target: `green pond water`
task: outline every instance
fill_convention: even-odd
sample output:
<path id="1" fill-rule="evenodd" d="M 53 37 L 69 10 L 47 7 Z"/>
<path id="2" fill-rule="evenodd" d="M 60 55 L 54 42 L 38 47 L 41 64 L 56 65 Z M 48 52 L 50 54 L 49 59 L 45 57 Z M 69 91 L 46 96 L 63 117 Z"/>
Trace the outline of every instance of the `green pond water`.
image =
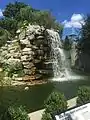
<path id="1" fill-rule="evenodd" d="M 25 106 L 27 111 L 30 112 L 43 108 L 44 100 L 46 100 L 50 93 L 55 90 L 58 91 L 63 92 L 65 95 L 67 99 L 69 99 L 76 96 L 78 87 L 81 86 L 85 85 L 90 87 L 90 80 L 80 80 L 82 81 L 77 81 L 71 82 L 73 81 L 67 82 L 56 82 L 44 84 L 41 85 L 29 86 L 29 90 L 26 91 L 24 90 L 25 86 L 10 87 L 6 87 L 0 88 L 0 103 L 6 106 L 10 105 L 14 105 L 14 104 L 18 105 L 22 105 Z"/>

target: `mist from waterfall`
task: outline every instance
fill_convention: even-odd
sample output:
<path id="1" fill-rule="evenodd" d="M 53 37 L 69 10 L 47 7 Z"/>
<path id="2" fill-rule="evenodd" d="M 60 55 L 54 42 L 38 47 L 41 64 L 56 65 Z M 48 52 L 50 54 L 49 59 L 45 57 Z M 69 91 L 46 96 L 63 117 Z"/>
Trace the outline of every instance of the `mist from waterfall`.
<path id="1" fill-rule="evenodd" d="M 53 30 L 47 30 L 47 32 L 48 32 L 51 39 L 50 43 L 49 43 L 51 47 L 51 59 L 53 70 L 54 78 L 51 80 L 56 81 L 62 81 L 75 80 L 84 79 L 84 77 L 80 75 L 78 75 L 74 72 L 72 71 L 71 66 L 70 51 L 68 50 L 63 49 L 61 39 L 60 41 L 60 37 L 58 33 L 56 32 L 51 31 Z"/>

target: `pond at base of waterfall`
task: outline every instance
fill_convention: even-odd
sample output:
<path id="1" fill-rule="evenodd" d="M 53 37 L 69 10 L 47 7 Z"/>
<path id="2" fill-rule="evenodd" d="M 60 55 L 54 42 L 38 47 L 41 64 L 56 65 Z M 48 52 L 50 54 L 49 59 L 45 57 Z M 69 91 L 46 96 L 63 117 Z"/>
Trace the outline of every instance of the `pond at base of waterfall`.
<path id="1" fill-rule="evenodd" d="M 29 88 L 30 89 L 26 90 L 25 89 L 26 86 L 20 86 L 6 87 L 0 88 L 0 103 L 3 105 L 7 106 L 16 104 L 17 105 L 21 105 L 25 106 L 27 111 L 30 112 L 32 112 L 43 108 L 44 106 L 44 102 L 50 94 L 52 92 L 56 90 L 56 91 L 63 92 L 65 95 L 67 99 L 68 99 L 72 98 L 76 96 L 78 87 L 81 86 L 85 85 L 89 87 L 90 87 L 90 80 L 79 80 L 75 81 L 69 81 L 59 82 L 55 82 L 39 85 L 32 86 L 28 86 Z"/>

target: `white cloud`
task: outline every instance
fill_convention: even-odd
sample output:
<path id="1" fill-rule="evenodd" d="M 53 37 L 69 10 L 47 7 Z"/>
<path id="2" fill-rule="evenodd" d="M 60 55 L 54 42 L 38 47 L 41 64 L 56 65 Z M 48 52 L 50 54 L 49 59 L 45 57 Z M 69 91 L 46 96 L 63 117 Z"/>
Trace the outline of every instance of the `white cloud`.
<path id="1" fill-rule="evenodd" d="M 1 8 L 0 11 L 0 17 L 4 16 L 3 15 Z"/>
<path id="2" fill-rule="evenodd" d="M 68 23 L 67 22 L 67 20 L 65 20 L 61 23 L 64 24 Z"/>
<path id="3" fill-rule="evenodd" d="M 71 21 L 82 21 L 83 19 L 82 15 L 80 14 L 73 14 L 71 18 Z"/>
<path id="4" fill-rule="evenodd" d="M 65 20 L 64 23 L 63 21 L 64 27 L 68 28 L 66 27 L 72 27 L 72 26 L 77 28 L 81 28 L 82 26 L 83 23 L 84 25 L 83 15 L 79 14 L 73 14 L 70 21 Z"/>

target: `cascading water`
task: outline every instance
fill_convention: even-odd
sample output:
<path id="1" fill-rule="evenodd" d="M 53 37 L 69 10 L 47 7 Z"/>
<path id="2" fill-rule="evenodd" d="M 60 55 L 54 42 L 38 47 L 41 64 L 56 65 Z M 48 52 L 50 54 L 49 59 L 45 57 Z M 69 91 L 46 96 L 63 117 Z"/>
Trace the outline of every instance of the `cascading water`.
<path id="1" fill-rule="evenodd" d="M 51 49 L 51 57 L 50 55 L 53 69 L 54 77 L 60 76 L 61 72 L 61 58 L 60 54 L 59 49 L 61 45 L 60 38 L 57 32 L 53 32 L 52 30 L 47 30 L 48 34 L 50 38 L 50 40 L 48 44 L 50 45 Z"/>
<path id="2" fill-rule="evenodd" d="M 80 76 L 73 72 L 71 68 L 70 52 L 71 51 L 64 50 L 62 47 L 62 43 L 60 39 L 60 37 L 58 33 L 53 31 L 54 30 L 47 30 L 48 34 L 50 39 L 49 44 L 51 48 L 51 59 L 53 70 L 54 76 L 53 81 L 60 81 L 75 80 L 82 79 L 85 77 L 81 76 Z"/>

